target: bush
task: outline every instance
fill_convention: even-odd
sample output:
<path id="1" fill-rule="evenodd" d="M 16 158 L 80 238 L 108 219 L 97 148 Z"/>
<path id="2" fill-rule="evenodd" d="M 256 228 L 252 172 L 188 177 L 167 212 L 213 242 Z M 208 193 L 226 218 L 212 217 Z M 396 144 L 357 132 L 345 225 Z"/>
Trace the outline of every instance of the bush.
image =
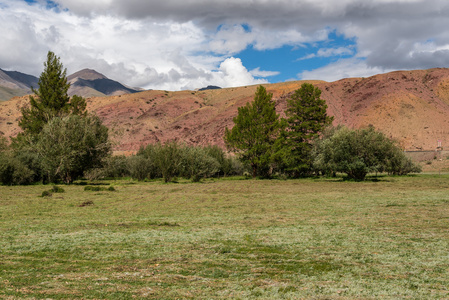
<path id="1" fill-rule="evenodd" d="M 353 130 L 344 127 L 335 129 L 324 135 L 323 139 L 316 144 L 314 167 L 321 172 L 329 174 L 336 172 L 342 172 L 347 174 L 349 178 L 357 180 L 364 180 L 365 176 L 370 172 L 382 172 L 386 171 L 395 174 L 402 175 L 419 170 L 405 155 L 393 142 L 380 132 L 375 131 L 373 127 L 357 130 Z"/>
<path id="2" fill-rule="evenodd" d="M 104 165 L 103 169 L 103 173 L 102 175 L 107 178 L 120 178 L 124 177 L 131 176 L 130 170 L 129 167 L 129 161 L 130 157 L 128 157 L 121 155 L 123 156 L 112 156 L 106 159 Z"/>
<path id="3" fill-rule="evenodd" d="M 42 170 L 41 162 L 37 153 L 31 149 L 26 148 L 28 149 L 25 149 L 15 150 L 13 154 L 15 158 L 19 161 L 30 170 L 33 172 L 32 178 L 30 178 L 30 183 L 33 182 L 41 182 L 39 181 L 45 182 L 46 180 Z"/>
<path id="4" fill-rule="evenodd" d="M 220 164 L 216 159 L 209 155 L 207 150 L 203 148 L 199 147 L 184 147 L 182 152 L 183 158 L 183 170 L 182 175 L 186 178 L 190 178 L 194 182 L 198 182 L 203 178 L 212 176 L 218 173 L 220 169 Z"/>
<path id="5" fill-rule="evenodd" d="M 141 181 L 145 178 L 163 178 L 165 182 L 170 182 L 174 178 L 181 175 L 182 171 L 183 155 L 182 156 L 183 147 L 175 141 L 171 141 L 164 144 L 159 143 L 155 144 L 150 144 L 145 147 L 141 147 L 135 158 L 134 164 L 130 165 L 134 170 L 133 178 L 142 178 Z M 141 167 L 137 165 L 139 162 L 143 164 Z"/>
<path id="6" fill-rule="evenodd" d="M 43 171 L 50 182 L 55 182 L 62 181 L 68 183 L 72 182 L 82 175 L 85 171 L 102 166 L 103 160 L 110 155 L 111 146 L 108 140 L 108 130 L 97 116 L 89 116 L 83 117 L 76 115 L 71 115 L 61 118 L 55 117 L 45 125 L 37 137 L 37 141 L 34 148 L 40 158 L 40 162 Z"/>
<path id="7" fill-rule="evenodd" d="M 386 160 L 386 171 L 391 175 L 406 175 L 410 173 L 419 173 L 423 170 L 420 165 L 416 164 L 399 149 L 391 149 L 391 154 Z"/>
<path id="8" fill-rule="evenodd" d="M 51 197 L 52 196 L 52 192 L 47 190 L 45 191 L 43 191 L 41 195 L 41 197 Z"/>
<path id="9" fill-rule="evenodd" d="M 98 186 L 85 186 L 84 189 L 84 191 L 116 191 L 114 187 L 111 186 L 107 188 Z"/>
<path id="10" fill-rule="evenodd" d="M 51 192 L 56 193 L 63 193 L 66 191 L 61 187 L 59 187 L 55 185 L 53 186 L 52 187 Z"/>
<path id="11" fill-rule="evenodd" d="M 4 185 L 13 185 L 32 184 L 34 177 L 34 172 L 28 168 L 25 164 L 18 159 L 13 156 L 9 153 L 0 153 L 0 181 Z"/>
<path id="12" fill-rule="evenodd" d="M 129 172 L 131 177 L 140 181 L 151 178 L 152 170 L 154 167 L 150 159 L 144 157 L 144 156 L 140 155 L 136 155 L 129 158 L 127 162 Z"/>

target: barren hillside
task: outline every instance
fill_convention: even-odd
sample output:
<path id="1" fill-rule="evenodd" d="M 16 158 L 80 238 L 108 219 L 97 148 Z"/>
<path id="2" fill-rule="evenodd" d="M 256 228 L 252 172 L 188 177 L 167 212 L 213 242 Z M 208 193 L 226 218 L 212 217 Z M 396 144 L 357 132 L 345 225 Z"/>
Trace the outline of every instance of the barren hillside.
<path id="1" fill-rule="evenodd" d="M 429 150 L 435 149 L 439 139 L 444 147 L 449 145 L 449 69 L 431 69 L 414 71 L 400 71 L 363 78 L 350 78 L 334 82 L 310 81 L 322 90 L 322 98 L 326 100 L 329 107 L 328 114 L 335 116 L 334 125 L 344 124 L 352 128 L 364 127 L 371 124 L 391 137 L 397 139 L 405 149 L 412 150 L 420 149 Z M 237 108 L 252 100 L 257 86 L 211 90 L 171 92 L 163 91 L 148 91 L 118 96 L 88 98 L 88 109 L 99 115 L 115 134 L 117 150 L 137 150 L 141 145 L 174 139 L 193 144 L 216 144 L 224 147 L 223 138 L 225 126 L 232 127 L 232 119 L 237 113 Z M 20 107 L 27 104 L 27 97 L 17 97 L 0 104 L 0 134 L 7 136 L 15 136 L 19 131 L 17 123 L 20 113 Z M 303 82 L 296 81 L 283 83 L 265 85 L 268 91 L 273 93 L 278 110 L 281 114 L 286 105 L 286 99 L 290 93 L 299 88 Z"/>

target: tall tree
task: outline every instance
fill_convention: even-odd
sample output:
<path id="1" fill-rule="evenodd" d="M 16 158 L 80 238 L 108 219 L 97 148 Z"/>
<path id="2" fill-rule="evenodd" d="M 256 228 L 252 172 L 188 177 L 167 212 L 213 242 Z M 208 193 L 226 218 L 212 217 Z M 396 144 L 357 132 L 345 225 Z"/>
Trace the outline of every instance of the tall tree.
<path id="1" fill-rule="evenodd" d="M 303 83 L 300 89 L 296 90 L 287 101 L 287 105 L 285 126 L 277 142 L 277 152 L 275 156 L 277 161 L 282 165 L 285 171 L 295 177 L 305 174 L 310 172 L 313 161 L 311 153 L 313 140 L 318 137 L 325 127 L 332 123 L 333 117 L 328 116 L 326 112 L 327 108 L 325 101 L 321 99 L 321 90 L 309 83 Z"/>
<path id="2" fill-rule="evenodd" d="M 274 142 L 278 136 L 280 128 L 279 116 L 275 110 L 275 104 L 272 100 L 272 94 L 267 92 L 264 86 L 259 86 L 255 94 L 254 101 L 242 107 L 238 108 L 238 114 L 233 120 L 235 125 L 231 130 L 226 128 L 224 137 L 227 148 L 232 151 L 237 153 L 241 161 L 251 165 L 254 178 L 258 175 L 265 175 L 270 165 Z"/>
<path id="3" fill-rule="evenodd" d="M 25 134 L 37 135 L 41 131 L 45 124 L 55 117 L 61 117 L 67 114 L 72 113 L 80 115 L 85 115 L 86 103 L 82 97 L 76 96 L 72 99 L 72 104 L 68 95 L 68 90 L 71 84 L 67 82 L 66 72 L 59 58 L 53 52 L 49 51 L 47 55 L 47 60 L 44 64 L 44 70 L 40 76 L 37 90 L 31 88 L 35 96 L 30 96 L 30 107 L 25 107 L 21 109 L 22 117 L 18 125 L 23 129 Z"/>
<path id="4" fill-rule="evenodd" d="M 68 95 L 69 84 L 66 77 L 66 71 L 59 59 L 53 52 L 48 51 L 47 60 L 44 64 L 44 70 L 40 76 L 37 90 L 33 89 L 35 95 L 30 97 L 30 106 L 22 108 L 22 117 L 18 125 L 24 130 L 13 141 L 14 155 L 17 159 L 32 171 L 33 181 L 43 180 L 52 182 L 63 181 L 69 183 L 90 169 L 99 167 L 110 153 L 110 144 L 108 140 L 108 130 L 97 116 L 87 115 L 85 99 L 75 95 L 71 99 Z"/>

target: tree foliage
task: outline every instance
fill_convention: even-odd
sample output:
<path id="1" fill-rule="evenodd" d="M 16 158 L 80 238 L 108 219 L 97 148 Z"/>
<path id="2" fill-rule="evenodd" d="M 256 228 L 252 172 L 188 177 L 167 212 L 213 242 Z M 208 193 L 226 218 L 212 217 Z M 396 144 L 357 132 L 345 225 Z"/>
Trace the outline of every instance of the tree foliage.
<path id="1" fill-rule="evenodd" d="M 68 114 L 86 115 L 86 104 L 85 99 L 79 96 L 74 96 L 71 101 L 67 93 L 70 85 L 67 81 L 66 72 L 59 58 L 53 52 L 49 51 L 47 55 L 47 60 L 44 64 L 44 70 L 40 76 L 37 90 L 31 88 L 35 96 L 30 96 L 30 107 L 25 107 L 21 109 L 22 117 L 18 125 L 23 129 L 25 134 L 37 135 L 50 120 L 55 117 L 61 117 Z"/>
<path id="2" fill-rule="evenodd" d="M 313 158 L 311 154 L 314 141 L 326 127 L 332 123 L 333 117 L 328 116 L 326 111 L 327 107 L 325 101 L 320 98 L 321 94 L 321 90 L 309 83 L 304 83 L 301 87 L 293 93 L 287 101 L 287 106 L 285 124 L 277 142 L 277 152 L 275 157 L 283 171 L 295 177 L 309 173 L 312 168 Z"/>
<path id="3" fill-rule="evenodd" d="M 218 172 L 220 168 L 220 164 L 214 157 L 210 156 L 208 152 L 205 148 L 201 147 L 185 147 L 183 151 L 183 169 L 182 173 L 183 177 L 191 179 L 194 182 L 199 182 L 201 179 L 212 176 Z"/>
<path id="4" fill-rule="evenodd" d="M 272 94 L 267 92 L 263 86 L 259 86 L 255 94 L 254 101 L 242 107 L 238 108 L 238 114 L 233 120 L 235 125 L 231 130 L 226 127 L 224 140 L 228 149 L 237 153 L 242 162 L 250 164 L 253 172 L 253 177 L 267 174 L 272 160 L 273 148 L 275 142 L 279 135 L 280 127 L 279 115 L 276 113 L 274 100 L 272 102 Z"/>
<path id="5" fill-rule="evenodd" d="M 50 182 L 62 181 L 66 183 L 70 183 L 83 174 L 87 170 L 101 166 L 103 161 L 111 153 L 111 145 L 108 139 L 108 128 L 102 124 L 101 120 L 97 116 L 91 115 L 83 117 L 76 115 L 69 115 L 64 117 L 56 117 L 43 127 L 43 130 L 39 133 L 37 142 L 33 146 L 40 160 L 43 172 Z"/>
<path id="6" fill-rule="evenodd" d="M 37 181 L 52 182 L 62 181 L 68 184 L 84 174 L 84 172 L 101 166 L 104 160 L 111 152 L 111 146 L 108 139 L 108 130 L 97 116 L 87 114 L 85 99 L 76 95 L 70 98 L 67 93 L 70 85 L 67 81 L 65 69 L 59 59 L 53 52 L 48 51 L 47 60 L 44 64 L 44 70 L 40 76 L 37 90 L 33 89 L 35 95 L 30 97 L 30 106 L 21 108 L 22 117 L 18 124 L 24 131 L 13 140 L 14 152 L 12 156 L 17 162 L 14 166 L 22 174 L 27 175 L 27 179 L 16 180 L 12 183 L 22 183 L 29 179 L 33 182 Z"/>
<path id="7" fill-rule="evenodd" d="M 317 144 L 316 155 L 314 164 L 316 168 L 326 173 L 339 172 L 346 173 L 348 177 L 357 180 L 364 180 L 366 176 L 369 172 L 382 172 L 386 171 L 395 174 L 399 174 L 403 175 L 412 172 L 419 172 L 420 168 L 414 165 L 396 145 L 382 133 L 371 127 L 365 129 L 351 130 L 345 127 L 341 127 L 328 135 Z"/>

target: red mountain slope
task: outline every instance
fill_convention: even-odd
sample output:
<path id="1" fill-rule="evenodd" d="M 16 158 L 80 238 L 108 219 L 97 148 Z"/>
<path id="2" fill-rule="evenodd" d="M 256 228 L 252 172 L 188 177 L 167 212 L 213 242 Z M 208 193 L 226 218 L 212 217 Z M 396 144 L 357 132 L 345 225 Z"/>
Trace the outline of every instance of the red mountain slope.
<path id="1" fill-rule="evenodd" d="M 443 147 L 449 147 L 449 84 L 449 69 L 431 69 L 414 71 L 400 71 L 363 78 L 350 78 L 334 82 L 310 81 L 322 90 L 322 98 L 326 100 L 329 107 L 328 114 L 335 116 L 334 125 L 341 124 L 356 128 L 372 125 L 389 136 L 398 140 L 404 148 L 409 150 L 420 149 L 431 150 L 436 148 L 438 139 L 442 141 Z M 216 144 L 224 147 L 223 136 L 225 127 L 233 127 L 232 119 L 237 113 L 237 108 L 252 100 L 257 86 L 213 90 L 171 92 L 161 91 L 149 91 L 119 96 L 88 98 L 88 109 L 98 114 L 114 133 L 117 150 L 136 150 L 142 145 L 176 139 L 191 144 Z M 17 120 L 20 116 L 19 108 L 27 103 L 27 96 L 0 103 L 0 134 L 15 136 L 18 132 Z M 286 105 L 286 99 L 290 93 L 299 88 L 303 82 L 298 81 L 265 85 L 268 91 L 273 93 L 273 97 L 277 104 L 277 109 L 281 114 Z"/>

